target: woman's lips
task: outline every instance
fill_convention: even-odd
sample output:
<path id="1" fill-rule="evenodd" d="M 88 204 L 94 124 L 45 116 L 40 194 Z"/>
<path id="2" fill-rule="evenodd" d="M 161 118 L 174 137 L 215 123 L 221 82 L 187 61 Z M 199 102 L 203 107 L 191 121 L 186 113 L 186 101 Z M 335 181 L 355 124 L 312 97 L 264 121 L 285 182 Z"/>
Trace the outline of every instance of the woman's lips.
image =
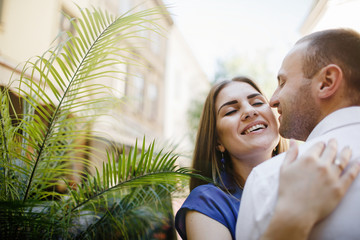
<path id="1" fill-rule="evenodd" d="M 246 135 L 256 130 L 265 129 L 267 128 L 267 124 L 260 122 L 256 122 L 258 123 L 253 123 L 244 128 L 244 129 L 241 133 L 242 135 Z"/>

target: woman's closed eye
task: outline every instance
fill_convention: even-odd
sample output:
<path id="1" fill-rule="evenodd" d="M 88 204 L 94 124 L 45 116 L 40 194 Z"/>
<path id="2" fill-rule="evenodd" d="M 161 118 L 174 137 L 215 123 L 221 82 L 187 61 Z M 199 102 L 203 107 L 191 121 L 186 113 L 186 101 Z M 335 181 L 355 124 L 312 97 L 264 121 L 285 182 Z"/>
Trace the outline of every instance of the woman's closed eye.
<path id="1" fill-rule="evenodd" d="M 225 113 L 225 117 L 226 116 L 232 115 L 231 114 L 236 112 L 238 110 L 234 109 L 232 110 L 230 110 Z"/>
<path id="2" fill-rule="evenodd" d="M 259 102 L 255 102 L 251 105 L 256 106 L 260 106 L 264 104 L 264 102 L 258 101 Z"/>

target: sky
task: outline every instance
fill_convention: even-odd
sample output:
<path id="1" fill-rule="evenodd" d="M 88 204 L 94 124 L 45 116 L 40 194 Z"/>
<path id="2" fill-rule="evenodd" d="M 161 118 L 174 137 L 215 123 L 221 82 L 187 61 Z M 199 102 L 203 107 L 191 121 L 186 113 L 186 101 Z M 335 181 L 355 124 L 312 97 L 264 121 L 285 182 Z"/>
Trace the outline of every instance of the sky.
<path id="1" fill-rule="evenodd" d="M 265 51 L 268 70 L 276 73 L 281 64 L 282 59 L 286 53 L 300 36 L 299 30 L 313 3 L 313 0 L 197 0 L 163 0 L 164 3 L 169 5 L 169 10 L 176 25 L 179 29 L 196 58 L 206 74 L 210 79 L 214 76 L 217 59 L 223 59 L 233 55 L 240 55 L 245 58 L 254 59 L 261 57 Z"/>

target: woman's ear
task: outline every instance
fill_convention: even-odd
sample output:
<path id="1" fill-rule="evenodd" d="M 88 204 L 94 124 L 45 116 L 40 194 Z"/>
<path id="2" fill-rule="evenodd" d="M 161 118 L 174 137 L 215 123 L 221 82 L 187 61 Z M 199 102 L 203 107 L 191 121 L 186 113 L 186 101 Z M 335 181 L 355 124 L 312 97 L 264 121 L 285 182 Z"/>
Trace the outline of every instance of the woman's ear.
<path id="1" fill-rule="evenodd" d="M 219 142 L 217 146 L 217 150 L 218 150 L 223 153 L 224 151 L 225 153 L 225 147 L 220 143 Z"/>
<path id="2" fill-rule="evenodd" d="M 334 95 L 338 90 L 343 80 L 343 73 L 341 69 L 338 65 L 334 64 L 330 64 L 322 68 L 322 69 L 318 79 L 317 92 L 317 96 L 321 99 L 325 99 L 330 97 Z"/>

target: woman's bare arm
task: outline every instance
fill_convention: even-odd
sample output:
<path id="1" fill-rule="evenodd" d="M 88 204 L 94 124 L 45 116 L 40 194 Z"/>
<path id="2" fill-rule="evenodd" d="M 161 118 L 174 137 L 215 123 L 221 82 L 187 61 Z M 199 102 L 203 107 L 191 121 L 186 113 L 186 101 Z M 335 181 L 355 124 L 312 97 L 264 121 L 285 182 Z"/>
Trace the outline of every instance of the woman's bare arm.
<path id="1" fill-rule="evenodd" d="M 220 240 L 218 239 L 227 240 L 227 239 L 231 240 L 232 238 L 231 234 L 227 227 L 215 220 L 199 212 L 195 211 L 187 211 L 185 220 L 186 224 L 186 232 L 188 240 L 198 240 L 202 239 L 211 240 Z"/>

